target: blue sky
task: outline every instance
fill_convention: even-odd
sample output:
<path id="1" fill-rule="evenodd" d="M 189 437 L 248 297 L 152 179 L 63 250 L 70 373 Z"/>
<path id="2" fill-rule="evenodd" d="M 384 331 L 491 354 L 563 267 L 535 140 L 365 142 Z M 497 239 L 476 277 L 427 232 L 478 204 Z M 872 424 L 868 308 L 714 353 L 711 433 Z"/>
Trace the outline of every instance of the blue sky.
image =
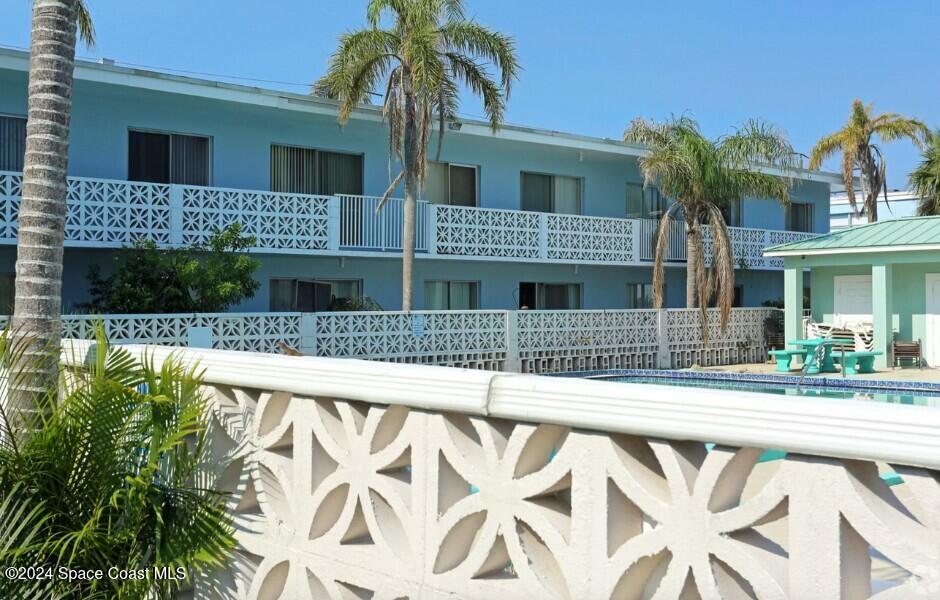
<path id="1" fill-rule="evenodd" d="M 481 22 L 515 36 L 524 71 L 514 90 L 508 112 L 509 122 L 617 139 L 630 119 L 639 115 L 656 118 L 686 112 L 699 120 L 707 134 L 718 135 L 749 117 L 760 117 L 786 130 L 796 148 L 806 153 L 819 136 L 842 125 L 854 97 L 875 103 L 876 109 L 920 117 L 933 127 L 940 127 L 940 3 L 935 0 L 852 0 L 722 1 L 528 0 L 467 0 L 468 12 Z M 366 0 L 269 0 L 263 1 L 199 0 L 88 0 L 98 31 L 97 47 L 79 49 L 79 56 L 114 58 L 117 62 L 296 83 L 310 83 L 322 72 L 339 33 L 363 25 Z M 0 28 L 0 45 L 28 46 L 30 0 L 5 0 Z M 905 143 L 886 146 L 890 187 L 903 187 L 919 153 Z M 479 115 L 478 104 L 467 101 L 463 113 Z M 304 86 L 262 84 L 304 92 Z"/>

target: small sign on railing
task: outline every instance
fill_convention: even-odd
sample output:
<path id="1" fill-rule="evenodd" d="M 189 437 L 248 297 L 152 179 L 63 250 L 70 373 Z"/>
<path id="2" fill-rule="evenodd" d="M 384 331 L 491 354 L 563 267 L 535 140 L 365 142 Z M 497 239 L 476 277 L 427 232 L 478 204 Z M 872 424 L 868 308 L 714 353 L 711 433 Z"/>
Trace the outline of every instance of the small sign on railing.
<path id="1" fill-rule="evenodd" d="M 411 315 L 411 327 L 413 338 L 421 339 L 425 336 L 426 317 L 423 315 Z"/>

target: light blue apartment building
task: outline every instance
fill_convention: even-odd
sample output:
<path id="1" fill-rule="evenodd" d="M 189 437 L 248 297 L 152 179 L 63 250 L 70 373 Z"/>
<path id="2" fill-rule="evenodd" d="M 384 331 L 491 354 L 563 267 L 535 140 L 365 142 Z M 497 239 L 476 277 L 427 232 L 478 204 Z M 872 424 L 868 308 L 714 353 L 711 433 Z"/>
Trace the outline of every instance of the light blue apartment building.
<path id="1" fill-rule="evenodd" d="M 254 253 L 262 262 L 258 295 L 232 310 L 245 311 L 325 310 L 335 299 L 365 295 L 389 311 L 400 308 L 400 201 L 392 201 L 376 216 L 376 199 L 388 186 L 387 135 L 378 107 L 363 107 L 341 128 L 332 102 L 301 95 L 87 62 L 77 62 L 69 169 L 72 179 L 65 259 L 64 303 L 67 312 L 88 300 L 87 270 L 96 263 L 107 273 L 115 250 L 144 235 L 168 246 L 204 240 L 214 228 L 237 220 L 258 239 Z M 652 235 L 666 202 L 655 189 L 644 189 L 637 161 L 644 148 L 610 140 L 507 125 L 494 135 L 485 123 L 465 119 L 448 125 L 440 162 L 432 165 L 420 208 L 415 292 L 417 309 L 614 309 L 648 307 L 651 294 Z M 829 231 L 830 186 L 842 182 L 835 174 L 803 171 L 794 186 L 792 207 L 757 198 L 727 211 L 739 264 L 737 302 L 744 307 L 783 298 L 782 262 L 762 257 L 762 248 Z M 25 126 L 28 56 L 22 52 L 0 49 L 0 292 L 10 288 L 14 271 L 18 185 Z M 677 237 L 667 272 L 667 306 L 684 305 L 684 243 Z"/>

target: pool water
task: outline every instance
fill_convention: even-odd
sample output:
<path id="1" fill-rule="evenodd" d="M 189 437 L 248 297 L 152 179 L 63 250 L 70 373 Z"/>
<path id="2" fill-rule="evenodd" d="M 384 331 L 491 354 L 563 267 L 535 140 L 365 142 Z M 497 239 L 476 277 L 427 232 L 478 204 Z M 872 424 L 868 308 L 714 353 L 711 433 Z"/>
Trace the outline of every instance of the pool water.
<path id="1" fill-rule="evenodd" d="M 817 398 L 827 398 L 940 407 L 940 391 L 917 390 L 886 387 L 857 387 L 858 380 L 850 387 L 840 387 L 828 385 L 816 385 L 809 383 L 799 386 L 794 382 L 782 380 L 778 383 L 773 381 L 711 378 L 673 377 L 666 375 L 610 375 L 591 377 L 599 380 L 629 383 L 651 384 L 764 393 L 778 395 Z M 878 382 L 885 385 L 890 382 Z"/>

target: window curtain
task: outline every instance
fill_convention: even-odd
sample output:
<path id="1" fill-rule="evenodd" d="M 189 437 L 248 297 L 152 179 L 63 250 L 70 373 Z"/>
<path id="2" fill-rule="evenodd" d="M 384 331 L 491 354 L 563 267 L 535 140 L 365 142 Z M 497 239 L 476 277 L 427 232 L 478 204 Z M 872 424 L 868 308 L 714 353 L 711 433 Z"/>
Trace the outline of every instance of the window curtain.
<path id="1" fill-rule="evenodd" d="M 626 218 L 647 218 L 647 211 L 644 210 L 644 192 L 642 184 L 628 183 L 626 186 Z"/>
<path id="2" fill-rule="evenodd" d="M 475 310 L 477 307 L 477 295 L 476 291 L 477 287 L 475 282 L 450 282 L 449 287 L 449 301 L 448 305 L 450 310 Z"/>
<path id="3" fill-rule="evenodd" d="M 360 280 L 331 280 L 326 282 L 331 285 L 331 296 L 332 300 L 360 298 Z"/>
<path id="4" fill-rule="evenodd" d="M 170 136 L 166 134 L 134 131 L 129 131 L 128 180 L 155 183 L 170 183 Z"/>
<path id="5" fill-rule="evenodd" d="M 210 146 L 209 139 L 205 137 L 172 134 L 171 139 L 170 164 L 170 183 L 189 185 L 205 186 L 210 184 Z"/>
<path id="6" fill-rule="evenodd" d="M 22 171 L 25 152 L 26 130 L 26 119 L 18 117 L 0 116 L 0 171 Z"/>
<path id="7" fill-rule="evenodd" d="M 545 175 L 529 173 L 523 173 L 522 180 L 522 210 L 526 211 L 547 212 L 551 212 L 552 179 L 550 175 Z"/>
<path id="8" fill-rule="evenodd" d="M 362 156 L 358 155 L 318 151 L 319 178 L 318 193 L 324 195 L 344 194 L 355 195 L 362 195 L 363 191 L 362 182 Z"/>
<path id="9" fill-rule="evenodd" d="M 294 310 L 296 290 L 296 280 L 292 279 L 270 279 L 270 310 L 273 312 L 288 312 Z"/>
<path id="10" fill-rule="evenodd" d="M 317 194 L 317 172 L 316 151 L 311 149 L 280 145 L 271 145 L 271 191 L 284 193 Z"/>
<path id="11" fill-rule="evenodd" d="M 449 171 L 447 163 L 432 162 L 428 162 L 425 183 L 422 195 L 422 199 L 435 204 L 450 204 L 449 189 Z"/>
<path id="12" fill-rule="evenodd" d="M 799 203 L 795 202 L 790 204 L 787 215 L 787 229 L 791 231 L 808 232 L 812 232 L 813 210 L 813 205 L 806 203 Z"/>
<path id="13" fill-rule="evenodd" d="M 554 204 L 552 212 L 562 214 L 580 214 L 580 179 L 569 177 L 555 176 L 553 179 L 553 196 Z"/>
<path id="14" fill-rule="evenodd" d="M 448 310 L 448 286 L 446 281 L 427 281 L 425 284 L 425 305 L 427 310 Z"/>
<path id="15" fill-rule="evenodd" d="M 580 286 L 577 284 L 544 284 L 542 287 L 542 297 L 539 308 L 550 310 L 568 310 L 580 308 Z"/>
<path id="16" fill-rule="evenodd" d="M 475 207 L 477 204 L 477 173 L 475 168 L 469 167 L 450 165 L 449 170 L 449 182 L 450 204 L 460 206 Z"/>

